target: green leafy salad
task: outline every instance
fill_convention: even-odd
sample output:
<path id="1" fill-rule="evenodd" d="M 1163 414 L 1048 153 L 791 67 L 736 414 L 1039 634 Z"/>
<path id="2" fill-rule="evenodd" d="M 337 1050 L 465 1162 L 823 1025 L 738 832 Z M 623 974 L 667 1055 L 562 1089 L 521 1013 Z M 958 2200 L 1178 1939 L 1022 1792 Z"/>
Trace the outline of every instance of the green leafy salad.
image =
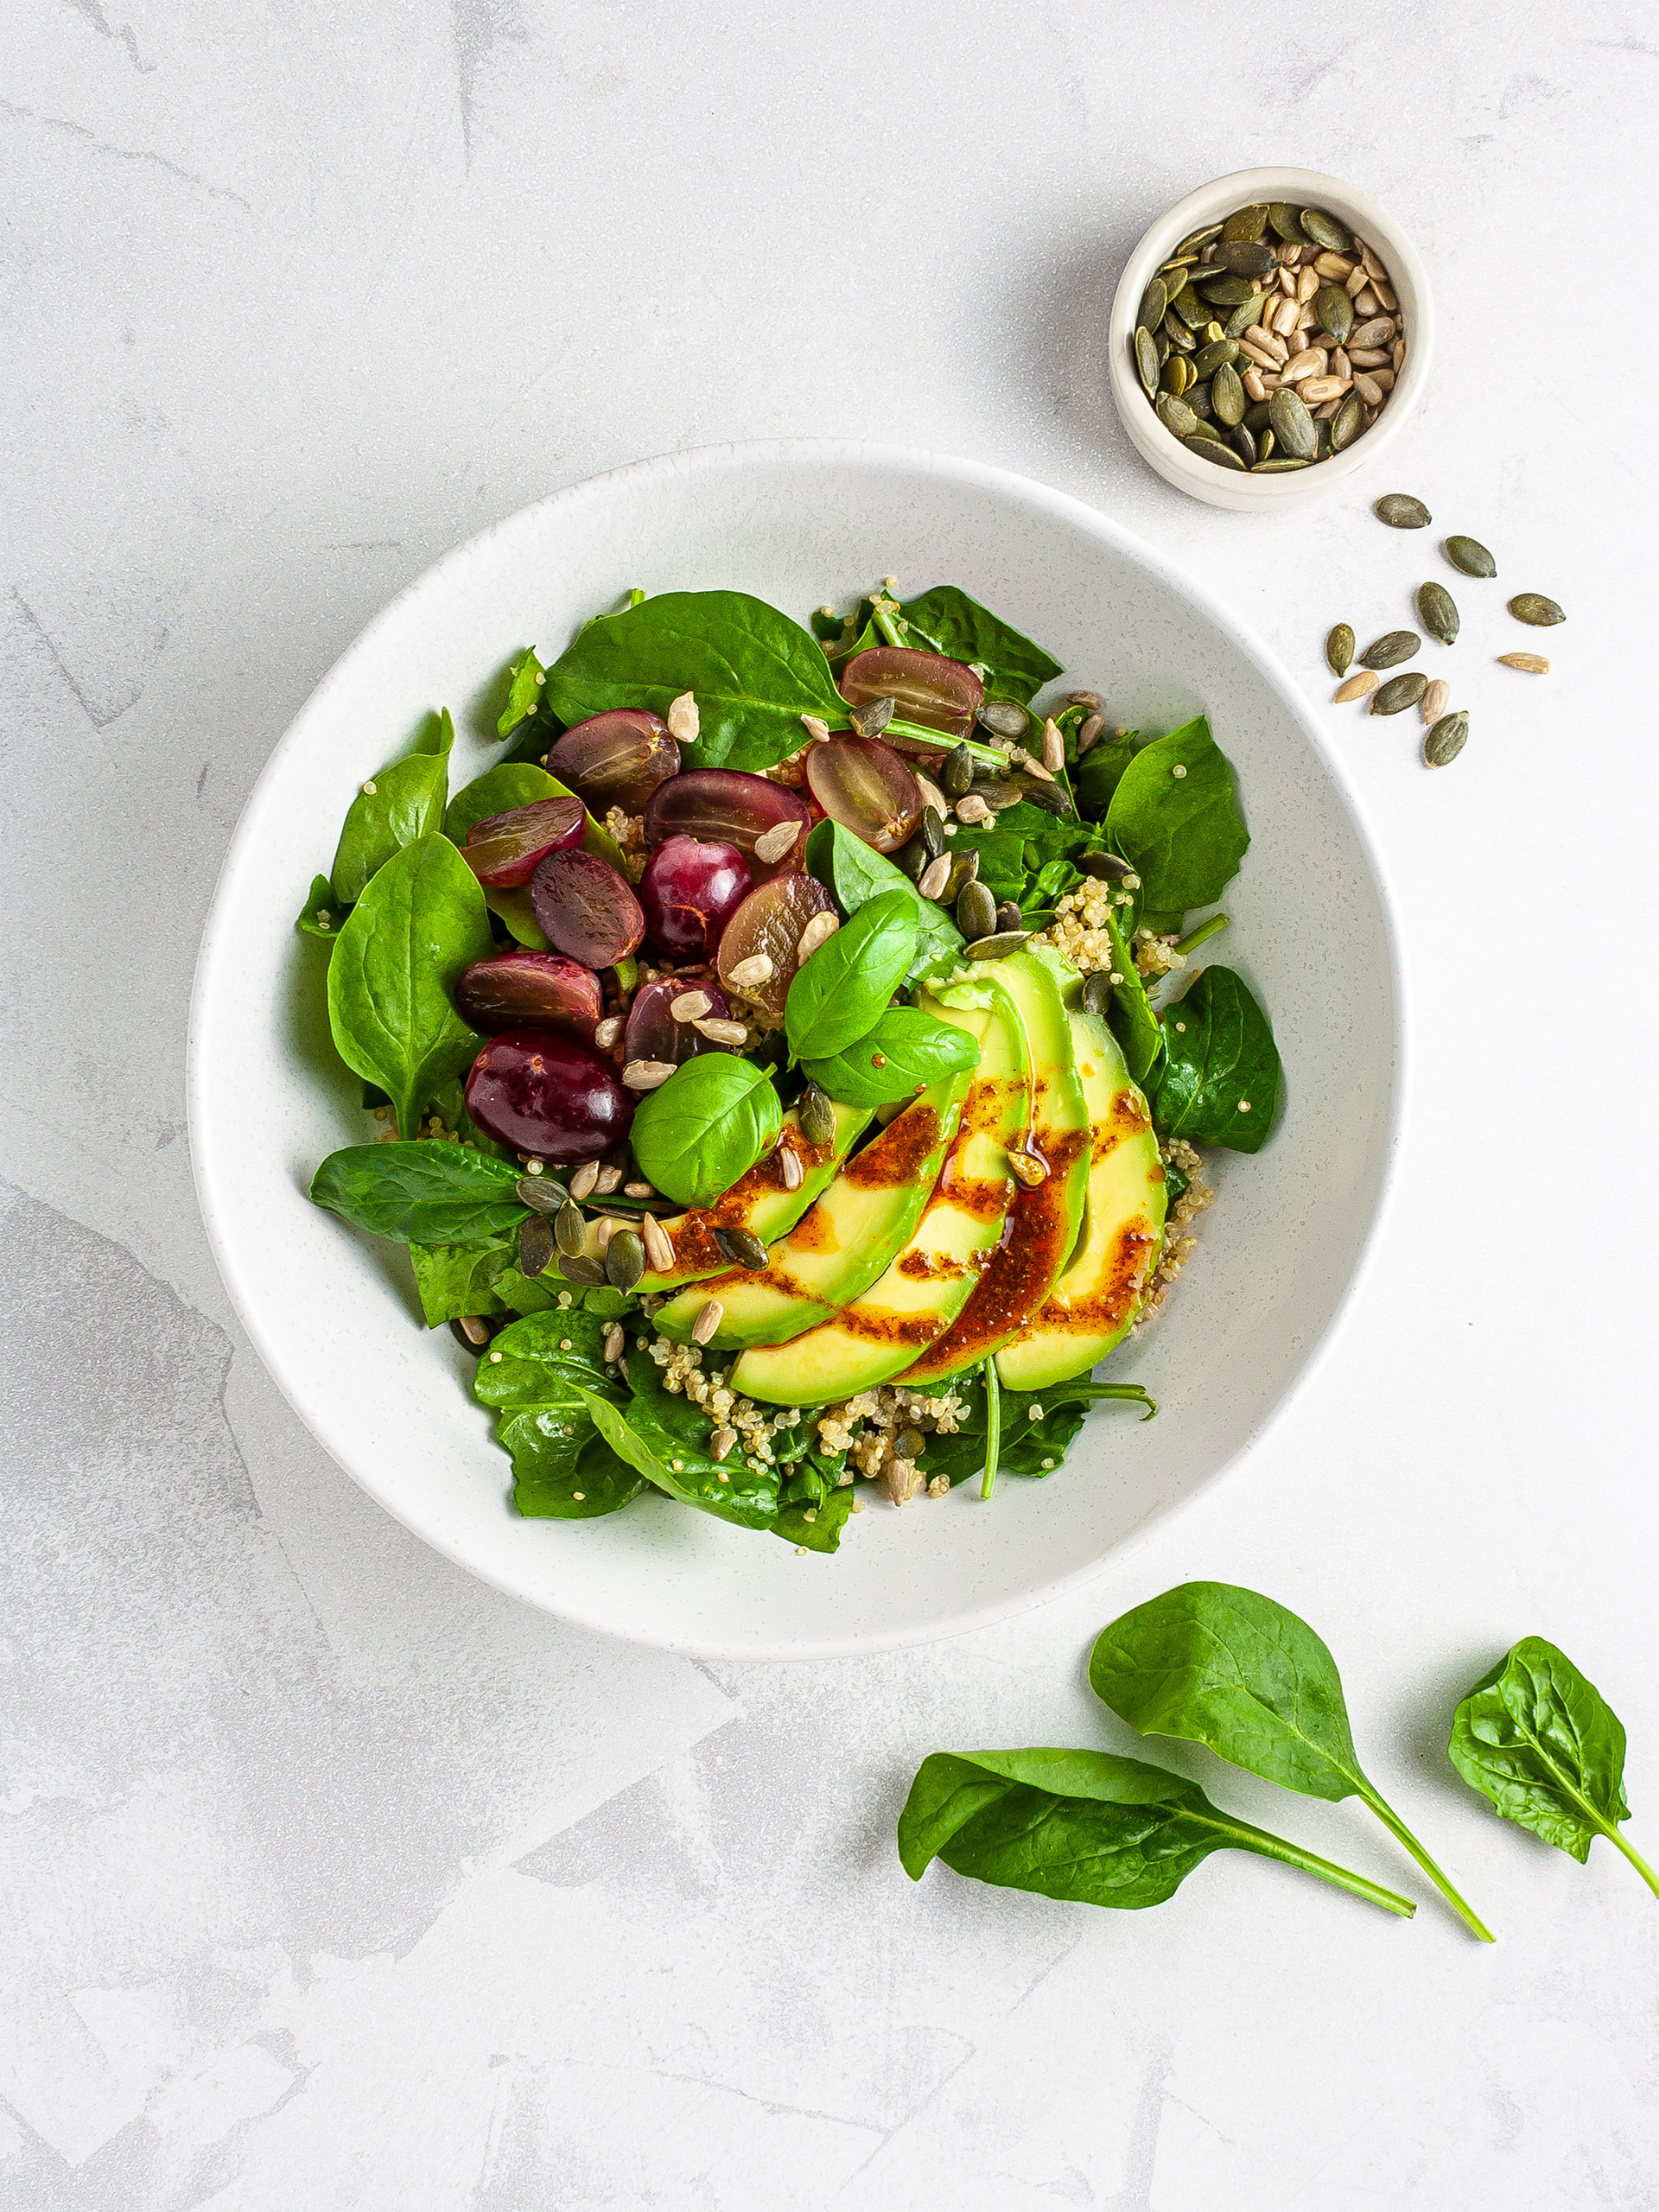
<path id="1" fill-rule="evenodd" d="M 526 651 L 502 677 L 504 758 L 451 797 L 448 713 L 352 798 L 329 873 L 315 877 L 298 926 L 319 945 L 333 1038 L 381 1133 L 323 1161 L 311 1195 L 356 1227 L 407 1245 L 423 1314 L 469 1347 L 524 1516 L 586 1519 L 661 1497 L 826 1552 L 872 1483 L 893 1503 L 1054 1471 L 1095 1400 L 1156 1408 L 1139 1385 L 1091 1380 L 1098 1363 L 1158 1308 L 1193 1243 L 1185 1226 L 1209 1201 L 1199 1146 L 1255 1152 L 1272 1131 L 1281 1071 L 1268 1020 L 1238 973 L 1192 957 L 1229 924 L 1217 906 L 1249 843 L 1230 768 L 1202 717 L 1160 736 L 1115 727 L 1093 691 L 1053 692 L 1061 664 L 953 586 L 902 601 L 890 581 L 844 618 L 826 607 L 805 626 L 743 592 L 640 594 L 587 624 L 550 665 Z"/>

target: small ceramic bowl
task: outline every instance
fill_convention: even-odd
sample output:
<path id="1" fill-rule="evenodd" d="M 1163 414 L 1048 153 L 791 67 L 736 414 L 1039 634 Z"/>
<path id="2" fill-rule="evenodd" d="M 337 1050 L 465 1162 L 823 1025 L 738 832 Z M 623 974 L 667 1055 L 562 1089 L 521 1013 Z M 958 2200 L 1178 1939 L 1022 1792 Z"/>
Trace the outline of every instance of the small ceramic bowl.
<path id="1" fill-rule="evenodd" d="M 1426 272 L 1410 238 L 1379 204 L 1337 178 L 1306 169 L 1277 167 L 1250 169 L 1217 179 L 1189 194 L 1148 228 L 1128 259 L 1115 295 L 1109 327 L 1110 381 L 1118 415 L 1138 452 L 1167 482 L 1211 505 L 1243 511 L 1274 511 L 1312 502 L 1329 493 L 1378 459 L 1410 416 L 1422 388 L 1433 354 L 1433 318 Z M 1277 202 L 1325 209 L 1368 243 L 1389 270 L 1408 346 L 1404 367 L 1376 422 L 1340 454 L 1301 470 L 1268 474 L 1222 469 L 1190 452 L 1160 422 L 1139 381 L 1132 348 L 1135 320 L 1147 283 L 1179 241 L 1245 205 Z"/>

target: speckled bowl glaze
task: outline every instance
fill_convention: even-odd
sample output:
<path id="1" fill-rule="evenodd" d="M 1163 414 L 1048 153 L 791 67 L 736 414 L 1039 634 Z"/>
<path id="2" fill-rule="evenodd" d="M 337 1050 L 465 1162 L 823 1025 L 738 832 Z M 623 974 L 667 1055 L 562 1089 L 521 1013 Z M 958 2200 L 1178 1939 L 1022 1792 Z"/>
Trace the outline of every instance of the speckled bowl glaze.
<path id="1" fill-rule="evenodd" d="M 1297 168 L 1263 167 L 1217 179 L 1185 196 L 1147 230 L 1128 261 L 1115 295 L 1109 324 L 1109 377 L 1116 410 L 1137 452 L 1169 483 L 1210 505 L 1248 512 L 1274 512 L 1317 500 L 1337 490 L 1380 459 L 1412 413 L 1427 377 L 1434 340 L 1433 305 L 1425 268 L 1408 236 L 1381 205 L 1338 178 Z M 1371 429 L 1338 455 L 1301 470 L 1263 475 L 1221 468 L 1191 453 L 1160 421 L 1139 381 L 1130 347 L 1135 317 L 1149 280 L 1179 241 L 1244 206 L 1281 201 L 1326 210 L 1361 236 L 1382 259 L 1397 294 L 1408 350 L 1404 368 L 1386 406 Z"/>
<path id="2" fill-rule="evenodd" d="M 1139 1531 L 1195 1497 L 1258 1442 L 1337 1319 L 1373 1230 L 1389 1175 L 1402 1087 L 1396 940 L 1375 857 L 1340 771 L 1287 675 L 1224 609 L 1157 554 L 1076 499 L 980 464 L 873 447 L 807 441 L 720 448 L 644 462 L 546 498 L 453 551 L 386 607 L 330 672 L 276 750 L 234 834 L 204 936 L 191 1019 L 188 1110 L 198 1191 L 216 1258 L 251 1339 L 303 1421 L 360 1485 L 425 1541 L 483 1579 L 561 1617 L 685 1653 L 774 1659 L 867 1653 L 989 1623 L 1092 1576 Z M 1217 951 L 1253 981 L 1273 1014 L 1288 1077 L 1282 1127 L 1256 1158 L 1211 1154 L 1219 1204 L 1204 1220 L 1203 1246 L 1156 1322 L 1110 1363 L 1113 1376 L 1145 1382 L 1162 1407 L 1150 1423 L 1116 1406 L 1092 1414 L 1059 1472 L 1044 1483 L 1005 1479 L 985 1503 L 974 1484 L 896 1513 L 874 1497 L 828 1559 L 646 1498 L 618 1516 L 582 1524 L 520 1520 L 511 1510 L 508 1465 L 469 1389 L 474 1363 L 448 1331 L 424 1331 L 403 1253 L 356 1235 L 305 1197 L 320 1159 L 372 1131 L 327 1035 L 322 945 L 296 934 L 292 919 L 356 785 L 399 750 L 435 703 L 456 712 L 456 785 L 495 757 L 480 701 L 495 671 L 531 641 L 547 655 L 626 590 L 743 587 L 799 615 L 892 573 L 907 593 L 955 581 L 1041 640 L 1127 724 L 1162 730 L 1204 710 L 1237 771 L 1255 843 L 1226 903 L 1235 925 Z"/>

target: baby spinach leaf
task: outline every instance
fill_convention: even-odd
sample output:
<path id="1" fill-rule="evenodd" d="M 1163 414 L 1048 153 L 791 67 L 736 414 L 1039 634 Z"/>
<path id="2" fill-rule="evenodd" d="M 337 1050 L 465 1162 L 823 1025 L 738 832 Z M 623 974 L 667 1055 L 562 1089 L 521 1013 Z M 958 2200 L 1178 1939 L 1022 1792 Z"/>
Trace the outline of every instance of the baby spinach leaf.
<path id="1" fill-rule="evenodd" d="M 1144 982 L 1135 966 L 1130 947 L 1115 912 L 1109 912 L 1105 925 L 1112 948 L 1114 985 L 1108 1015 L 1108 1024 L 1122 1050 L 1132 1081 L 1145 1088 L 1164 1047 L 1164 1034 L 1147 994 Z"/>
<path id="2" fill-rule="evenodd" d="M 604 1321 L 575 1309 L 531 1316 L 499 1332 L 478 1365 L 474 1390 L 480 1403 L 498 1412 L 498 1439 L 513 1457 L 516 1505 L 530 1517 L 585 1518 L 618 1510 L 645 1489 L 644 1478 L 597 1436 L 591 1407 L 616 1395 L 616 1379 L 603 1360 Z"/>
<path id="3" fill-rule="evenodd" d="M 497 721 L 497 734 L 505 740 L 519 724 L 540 710 L 542 690 L 546 671 L 534 651 L 529 649 L 510 670 L 511 680 L 506 705 Z"/>
<path id="4" fill-rule="evenodd" d="M 674 698 L 690 690 L 696 697 L 701 724 L 698 741 L 690 751 L 695 765 L 755 771 L 772 766 L 803 744 L 802 714 L 812 714 L 834 727 L 846 727 L 847 715 L 822 648 L 810 632 L 763 601 L 739 591 L 671 592 L 588 623 L 549 671 L 545 696 L 554 713 L 569 726 L 613 708 L 645 708 L 664 716 Z"/>
<path id="5" fill-rule="evenodd" d="M 442 828 L 454 728 L 447 709 L 436 720 L 436 728 L 408 756 L 380 772 L 360 790 L 347 812 L 330 873 L 334 906 L 344 909 L 354 903 L 379 868 L 397 851 Z"/>
<path id="6" fill-rule="evenodd" d="M 944 965 L 961 950 L 963 939 L 944 908 L 932 900 L 923 899 L 900 869 L 840 823 L 828 817 L 814 828 L 806 844 L 806 868 L 834 894 L 844 917 L 850 917 L 871 899 L 889 893 L 902 893 L 907 899 L 917 922 L 917 946 L 907 975 L 913 976 Z"/>
<path id="7" fill-rule="evenodd" d="M 496 1410 L 516 1410 L 532 1405 L 568 1402 L 577 1387 L 615 1394 L 617 1378 L 604 1363 L 603 1344 L 608 1324 L 574 1306 L 569 1309 L 532 1314 L 502 1331 L 492 1342 L 487 1356 L 480 1362 L 474 1389 L 480 1403 Z"/>
<path id="8" fill-rule="evenodd" d="M 833 1099 L 849 1105 L 874 1107 L 908 1097 L 954 1071 L 975 1067 L 981 1057 L 978 1043 L 966 1032 L 910 1007 L 891 1007 L 864 1037 L 836 1055 L 803 1062 L 803 1072 Z"/>
<path id="9" fill-rule="evenodd" d="M 406 1242 L 458 1244 L 482 1240 L 523 1220 L 529 1211 L 517 1196 L 518 1167 L 456 1143 L 428 1141 L 375 1143 L 344 1148 L 330 1155 L 317 1170 L 309 1190 L 312 1200 L 376 1235 Z"/>
<path id="10" fill-rule="evenodd" d="M 1061 674 L 1064 665 L 1027 637 L 984 607 L 956 586 L 938 586 L 900 605 L 910 645 L 985 670 L 985 688 L 988 695 L 1027 702 L 1039 687 Z"/>
<path id="11" fill-rule="evenodd" d="M 1116 790 L 1138 749 L 1138 738 L 1135 733 L 1127 733 L 1122 738 L 1100 738 L 1077 764 L 1073 774 L 1073 788 L 1077 804 L 1083 813 L 1097 822 L 1105 822 Z"/>
<path id="12" fill-rule="evenodd" d="M 1280 1786 L 1332 1802 L 1357 1794 L 1416 1859 L 1476 1936 L 1484 1942 L 1493 1938 L 1363 1772 L 1355 1752 L 1339 1675 L 1330 1651 L 1306 1622 L 1258 1592 L 1218 1583 L 1196 1582 L 1180 1586 L 1124 1615 L 1103 1630 L 1090 1657 L 1090 1683 L 1104 1702 L 1138 1731 L 1202 1743 L 1224 1759 Z"/>
<path id="13" fill-rule="evenodd" d="M 802 964 L 791 982 L 785 1001 L 785 1031 L 791 1052 L 799 1058 L 828 1058 L 859 1040 L 874 1027 L 911 968 L 916 950 L 918 931 L 913 901 L 895 890 L 868 900 Z"/>
<path id="14" fill-rule="evenodd" d="M 782 1126 L 782 1109 L 767 1071 L 730 1052 L 709 1052 L 683 1062 L 659 1088 L 645 1094 L 636 1110 L 629 1137 L 642 1173 L 661 1191 L 684 1206 L 702 1206 L 712 1202 L 746 1173 L 777 1139 Z"/>
<path id="15" fill-rule="evenodd" d="M 1622 1780 L 1626 1744 L 1624 1727 L 1597 1690 L 1558 1648 L 1540 1637 L 1526 1637 L 1476 1684 L 1455 1711 L 1449 1746 L 1449 1758 L 1465 1783 L 1491 1801 L 1498 1813 L 1584 1863 L 1598 1834 L 1611 1841 L 1659 1895 L 1659 1877 L 1622 1834 L 1618 1825 L 1630 1816 Z"/>
<path id="16" fill-rule="evenodd" d="M 1249 840 L 1235 795 L 1231 770 L 1201 717 L 1140 750 L 1125 768 L 1110 799 L 1105 823 L 1111 841 L 1141 876 L 1143 904 L 1151 908 L 1186 910 L 1213 905 L 1238 868 Z"/>
<path id="17" fill-rule="evenodd" d="M 319 875 L 314 878 L 306 904 L 296 919 L 296 926 L 302 932 L 332 943 L 337 937 L 348 909 L 335 906 L 332 886 L 328 877 Z"/>
<path id="18" fill-rule="evenodd" d="M 517 1234 L 510 1230 L 476 1243 L 410 1244 L 410 1256 L 426 1324 L 432 1328 L 467 1315 L 485 1315 L 526 1310 L 505 1295 L 506 1277 L 517 1268 Z"/>
<path id="19" fill-rule="evenodd" d="M 969 1878 L 1057 1898 L 1119 1909 L 1141 1909 L 1163 1903 L 1212 1851 L 1232 1847 L 1296 1866 L 1407 1918 L 1415 1912 L 1411 1902 L 1216 1808 L 1196 1784 L 1149 1764 L 1092 1750 L 1042 1749 L 931 1754 L 918 1768 L 898 1824 L 898 1847 L 904 1870 L 917 1881 L 935 1857 Z"/>
<path id="20" fill-rule="evenodd" d="M 476 879 L 446 837 L 430 834 L 394 855 L 372 879 L 344 926 L 328 969 L 327 1003 L 334 1044 L 349 1068 L 384 1089 L 394 1104 L 400 1135 L 413 1139 L 423 1108 L 435 1087 L 470 1062 L 483 1043 L 455 1012 L 449 995 L 462 969 L 494 950 L 485 906 Z"/>
<path id="21" fill-rule="evenodd" d="M 1000 1389 L 999 1471 L 1039 1480 L 1055 1471 L 1082 1426 L 1091 1402 L 1118 1399 L 1141 1406 L 1142 1420 L 1154 1417 L 1157 1406 L 1141 1385 L 1095 1383 L 1087 1374 L 1031 1394 Z M 982 1373 L 977 1369 L 952 1381 L 949 1389 L 967 1405 L 965 1413 L 953 1433 L 928 1433 L 920 1465 L 925 1477 L 945 1474 L 953 1486 L 982 1471 L 986 1457 L 988 1411 Z"/>
<path id="22" fill-rule="evenodd" d="M 1219 964 L 1205 969 L 1179 1001 L 1165 1010 L 1160 1028 L 1166 1058 L 1152 1102 L 1158 1132 L 1251 1154 L 1261 1150 L 1271 1130 L 1283 1072 L 1268 1019 L 1241 976 Z"/>

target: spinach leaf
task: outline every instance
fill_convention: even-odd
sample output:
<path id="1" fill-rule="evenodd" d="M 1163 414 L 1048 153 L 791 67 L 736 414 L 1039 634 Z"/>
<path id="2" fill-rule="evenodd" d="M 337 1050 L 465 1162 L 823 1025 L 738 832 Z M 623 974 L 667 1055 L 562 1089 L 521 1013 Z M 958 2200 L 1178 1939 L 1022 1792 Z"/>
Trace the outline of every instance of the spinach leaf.
<path id="1" fill-rule="evenodd" d="M 833 1056 L 803 1062 L 803 1072 L 833 1099 L 849 1105 L 874 1107 L 907 1097 L 954 1071 L 976 1067 L 981 1056 L 977 1042 L 965 1031 L 910 1007 L 893 1007 L 858 1043 Z"/>
<path id="2" fill-rule="evenodd" d="M 659 1088 L 646 1094 L 636 1109 L 629 1137 L 643 1175 L 683 1206 L 702 1206 L 712 1202 L 746 1173 L 777 1139 L 782 1126 L 782 1109 L 774 1086 L 766 1069 L 729 1052 L 708 1052 L 683 1062 Z"/>
<path id="3" fill-rule="evenodd" d="M 1165 1010 L 1160 1027 L 1166 1058 L 1152 1103 L 1158 1132 L 1250 1154 L 1259 1151 L 1270 1133 L 1283 1073 L 1268 1019 L 1241 976 L 1219 964 L 1205 969 L 1179 1001 Z"/>
<path id="4" fill-rule="evenodd" d="M 1105 925 L 1112 948 L 1114 985 L 1107 1018 L 1109 1027 L 1122 1050 L 1132 1081 L 1145 1087 L 1163 1049 L 1165 1040 L 1159 1018 L 1151 1007 L 1143 980 L 1135 966 L 1130 946 L 1115 911 L 1109 911 Z"/>
<path id="5" fill-rule="evenodd" d="M 1023 904 L 1029 873 L 1026 855 L 1026 840 L 1017 829 L 1001 827 L 999 823 L 963 825 L 950 845 L 953 855 L 977 851 L 980 860 L 976 880 L 983 884 L 999 903 L 1008 901 Z M 1022 807 L 1009 812 L 1026 811 Z"/>
<path id="6" fill-rule="evenodd" d="M 1120 1399 L 1142 1407 L 1141 1419 L 1153 1419 L 1158 1408 L 1140 1385 L 1095 1383 L 1087 1374 L 1031 1394 L 1000 1389 L 999 1471 L 1038 1480 L 1056 1471 L 1082 1425 L 1091 1402 Z M 954 1433 L 928 1433 L 920 1464 L 925 1477 L 945 1473 L 953 1486 L 981 1472 L 985 1460 L 988 1420 L 986 1388 L 981 1370 L 955 1378 L 948 1387 L 968 1408 Z"/>
<path id="7" fill-rule="evenodd" d="M 1081 812 L 1100 823 L 1105 821 L 1116 790 L 1138 749 L 1138 736 L 1128 732 L 1122 738 L 1100 738 L 1084 757 L 1073 772 L 1073 791 Z"/>
<path id="8" fill-rule="evenodd" d="M 785 1032 L 791 1052 L 799 1058 L 828 1058 L 855 1043 L 874 1027 L 912 966 L 918 935 L 912 899 L 896 890 L 869 899 L 800 966 L 789 985 L 785 1010 Z"/>
<path id="9" fill-rule="evenodd" d="M 578 1387 L 615 1395 L 618 1378 L 604 1363 L 603 1344 L 608 1324 L 575 1306 L 569 1309 L 534 1314 L 507 1327 L 493 1340 L 487 1356 L 480 1362 L 474 1389 L 480 1403 L 496 1410 L 518 1410 L 529 1406 L 569 1402 Z"/>
<path id="10" fill-rule="evenodd" d="M 938 586 L 900 605 L 911 645 L 982 668 L 987 694 L 1026 703 L 1043 684 L 1061 674 L 1064 664 L 955 586 Z"/>
<path id="11" fill-rule="evenodd" d="M 1179 1586 L 1124 1615 L 1103 1630 L 1090 1657 L 1090 1681 L 1097 1696 L 1137 1730 L 1201 1743 L 1236 1766 L 1300 1794 L 1334 1802 L 1356 1794 L 1416 1859 L 1476 1936 L 1484 1942 L 1493 1938 L 1358 1766 L 1338 1669 L 1328 1649 L 1304 1621 L 1262 1594 L 1219 1583 L 1195 1582 Z"/>
<path id="12" fill-rule="evenodd" d="M 961 949 L 964 941 L 944 909 L 932 900 L 924 899 L 900 870 L 842 825 L 828 817 L 812 830 L 806 848 L 806 868 L 836 898 L 844 918 L 849 918 L 870 900 L 890 893 L 905 894 L 917 922 L 916 950 L 907 973 L 912 977 L 945 965 Z"/>
<path id="13" fill-rule="evenodd" d="M 517 1508 L 529 1517 L 586 1518 L 620 1509 L 645 1489 L 644 1478 L 596 1434 L 591 1405 L 616 1396 L 616 1379 L 603 1360 L 604 1321 L 575 1309 L 533 1316 L 501 1331 L 478 1366 L 474 1389 L 480 1403 L 498 1412 L 498 1439 L 512 1456 Z"/>
<path id="14" fill-rule="evenodd" d="M 497 721 L 497 734 L 505 740 L 519 724 L 539 711 L 545 670 L 533 650 L 527 650 L 519 661 L 510 667 L 511 682 L 506 705 Z"/>
<path id="15" fill-rule="evenodd" d="M 314 878 L 306 904 L 296 918 L 296 928 L 302 932 L 331 943 L 337 937 L 348 909 L 335 906 L 330 878 L 318 874 Z"/>
<path id="16" fill-rule="evenodd" d="M 1147 1763 L 1090 1750 L 1043 1749 L 931 1754 L 918 1770 L 898 1824 L 899 1853 L 906 1874 L 918 1881 L 935 1857 L 969 1878 L 1060 1899 L 1120 1909 L 1141 1909 L 1163 1903 L 1213 1850 L 1234 1847 L 1303 1869 L 1407 1918 L 1415 1912 L 1411 1902 L 1219 1809 L 1190 1781 Z"/>
<path id="17" fill-rule="evenodd" d="M 479 1242 L 459 1244 L 410 1244 L 410 1256 L 426 1324 L 432 1328 L 467 1315 L 485 1315 L 526 1310 L 505 1294 L 507 1277 L 517 1270 L 517 1232 L 504 1232 Z"/>
<path id="18" fill-rule="evenodd" d="M 309 1190 L 312 1199 L 357 1225 L 383 1237 L 430 1244 L 476 1243 L 522 1221 L 530 1211 L 517 1196 L 518 1167 L 454 1142 L 428 1141 L 374 1143 L 345 1148 L 330 1155 L 317 1170 Z"/>
<path id="19" fill-rule="evenodd" d="M 449 995 L 464 968 L 492 953 L 493 944 L 480 886 L 454 846 L 441 835 L 429 835 L 395 854 L 374 876 L 345 924 L 328 969 L 327 1003 L 334 1045 L 350 1069 L 384 1089 L 395 1107 L 400 1135 L 415 1137 L 422 1109 L 438 1084 L 468 1064 L 483 1043 L 454 1011 Z"/>
<path id="20" fill-rule="evenodd" d="M 1235 798 L 1231 769 L 1201 717 L 1140 750 L 1128 765 L 1111 797 L 1105 823 L 1111 841 L 1141 876 L 1143 904 L 1151 908 L 1187 910 L 1212 905 L 1236 873 L 1250 841 Z"/>
<path id="21" fill-rule="evenodd" d="M 810 713 L 834 727 L 846 727 L 847 715 L 822 648 L 808 632 L 760 600 L 735 591 L 670 592 L 587 625 L 548 673 L 546 701 L 567 726 L 614 708 L 645 708 L 664 715 L 675 697 L 690 690 L 695 694 L 702 727 L 691 755 L 695 765 L 760 771 L 798 749 L 804 739 L 800 716 Z"/>
<path id="22" fill-rule="evenodd" d="M 380 772 L 360 789 L 347 812 L 330 872 L 334 907 L 350 907 L 391 855 L 442 828 L 447 789 L 448 763 L 454 740 L 453 723 L 447 709 L 410 754 Z"/>
<path id="23" fill-rule="evenodd" d="M 1623 1785 L 1625 1730 L 1597 1690 L 1558 1648 L 1541 1637 L 1521 1640 L 1465 1697 L 1454 1714 L 1448 1755 L 1465 1782 L 1490 1800 L 1498 1812 L 1583 1863 L 1597 1834 L 1611 1841 L 1659 1895 L 1659 1877 L 1618 1830 L 1630 1812 Z"/>

